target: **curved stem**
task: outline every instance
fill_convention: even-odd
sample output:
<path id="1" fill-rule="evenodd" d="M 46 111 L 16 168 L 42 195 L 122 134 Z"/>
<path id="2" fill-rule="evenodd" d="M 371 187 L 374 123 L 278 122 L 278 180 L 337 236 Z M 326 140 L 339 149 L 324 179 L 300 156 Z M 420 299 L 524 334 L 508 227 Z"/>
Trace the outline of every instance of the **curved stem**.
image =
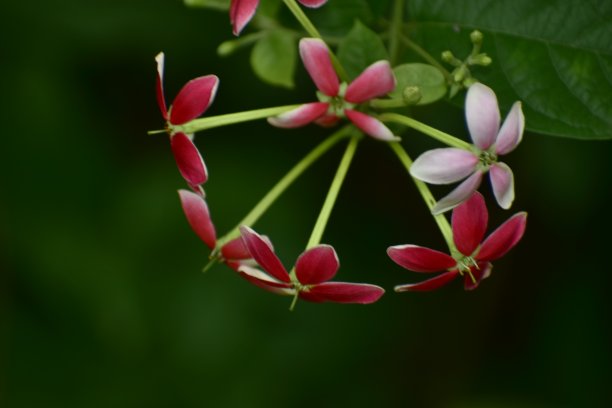
<path id="1" fill-rule="evenodd" d="M 433 216 L 445 240 L 451 254 L 457 253 L 457 250 L 453 240 L 452 228 L 446 218 L 443 214 L 438 214 Z M 436 203 L 436 201 L 431 192 L 425 183 L 411 176 L 419 192 L 423 198 L 430 211 L 432 210 Z M 403 147 L 399 142 L 388 143 L 409 174 L 410 176 L 410 168 L 413 162 Z"/>
<path id="2" fill-rule="evenodd" d="M 427 62 L 440 70 L 444 76 L 448 83 L 454 82 L 450 73 L 447 69 L 425 50 L 411 40 L 405 35 L 400 35 L 400 38 L 403 43 Z"/>
<path id="3" fill-rule="evenodd" d="M 399 42 L 401 34 L 401 28 L 403 21 L 403 15 L 404 7 L 405 0 L 395 0 L 391 17 L 392 19 L 391 25 L 389 29 L 389 47 L 390 61 L 392 66 L 394 66 L 399 56 Z"/>
<path id="4" fill-rule="evenodd" d="M 404 125 L 412 128 L 437 140 L 450 146 L 470 151 L 475 151 L 472 145 L 451 135 L 429 126 L 412 118 L 394 113 L 385 113 L 378 116 L 379 120 L 386 122 L 392 122 Z"/>

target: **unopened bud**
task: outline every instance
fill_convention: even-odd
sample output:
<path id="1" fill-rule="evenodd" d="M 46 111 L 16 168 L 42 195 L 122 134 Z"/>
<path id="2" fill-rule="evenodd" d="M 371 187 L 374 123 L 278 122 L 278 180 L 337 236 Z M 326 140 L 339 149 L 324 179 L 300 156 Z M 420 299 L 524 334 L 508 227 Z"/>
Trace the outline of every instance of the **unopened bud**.
<path id="1" fill-rule="evenodd" d="M 449 64 L 454 62 L 456 59 L 450 50 L 447 50 L 442 52 L 441 57 L 443 61 L 449 63 Z"/>
<path id="2" fill-rule="evenodd" d="M 470 37 L 471 42 L 476 45 L 477 44 L 481 44 L 483 40 L 483 35 L 480 31 L 476 30 L 475 30 L 471 32 Z"/>
<path id="3" fill-rule="evenodd" d="M 218 47 L 217 50 L 217 54 L 222 57 L 225 57 L 231 55 L 239 46 L 235 39 L 222 42 Z"/>
<path id="4" fill-rule="evenodd" d="M 452 76 L 455 83 L 460 83 L 464 81 L 465 78 L 469 76 L 469 72 L 465 65 L 462 65 L 455 70 L 453 71 Z"/>
<path id="5" fill-rule="evenodd" d="M 408 86 L 403 89 L 402 96 L 404 101 L 406 105 L 414 105 L 418 103 L 421 99 L 422 98 L 422 94 L 418 86 Z"/>

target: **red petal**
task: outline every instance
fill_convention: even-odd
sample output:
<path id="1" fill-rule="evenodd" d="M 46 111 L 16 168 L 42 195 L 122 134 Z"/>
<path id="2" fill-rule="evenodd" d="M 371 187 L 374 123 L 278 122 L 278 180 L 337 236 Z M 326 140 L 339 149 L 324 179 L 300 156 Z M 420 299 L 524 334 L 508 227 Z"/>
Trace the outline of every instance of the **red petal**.
<path id="1" fill-rule="evenodd" d="M 362 131 L 370 136 L 383 141 L 397 141 L 400 139 L 394 135 L 389 128 L 386 127 L 381 121 L 361 112 L 349 109 L 345 109 L 345 114 L 350 121 Z"/>
<path id="2" fill-rule="evenodd" d="M 479 192 L 475 192 L 469 199 L 458 206 L 453 210 L 452 221 L 453 239 L 458 250 L 464 255 L 471 256 L 481 242 L 486 231 L 488 220 L 488 213 L 483 196 Z"/>
<path id="3" fill-rule="evenodd" d="M 357 104 L 367 101 L 374 98 L 386 95 L 395 88 L 396 82 L 393 72 L 388 61 L 378 61 L 365 69 L 348 87 L 345 96 L 346 101 Z"/>
<path id="4" fill-rule="evenodd" d="M 238 35 L 248 23 L 252 18 L 256 11 L 259 1 L 260 0 L 231 0 L 230 11 L 230 21 L 233 27 L 233 34 Z"/>
<path id="5" fill-rule="evenodd" d="M 160 52 L 155 58 L 157 65 L 156 93 L 158 105 L 164 119 L 167 120 L 168 116 L 165 100 L 163 86 L 163 77 L 165 61 L 165 56 L 163 52 Z"/>
<path id="6" fill-rule="evenodd" d="M 327 2 L 327 0 L 298 0 L 300 3 L 307 7 L 314 8 L 320 7 L 321 6 Z"/>
<path id="7" fill-rule="evenodd" d="M 171 147 L 179 170 L 184 179 L 192 186 L 197 186 L 206 182 L 208 177 L 205 164 L 198 150 L 191 140 L 183 133 L 177 133 L 171 137 Z"/>
<path id="8" fill-rule="evenodd" d="M 192 229 L 209 248 L 213 249 L 216 244 L 216 235 L 215 228 L 211 220 L 209 211 L 205 200 L 198 194 L 185 190 L 178 190 L 183 210 Z"/>
<path id="9" fill-rule="evenodd" d="M 514 215 L 487 237 L 475 257 L 479 261 L 492 261 L 500 258 L 504 255 L 518 243 L 524 234 L 526 226 L 527 213 L 522 212 Z"/>
<path id="10" fill-rule="evenodd" d="M 214 75 L 207 75 L 189 81 L 181 90 L 174 100 L 169 113 L 169 122 L 175 125 L 180 125 L 196 118 L 204 113 L 210 105 L 216 94 L 219 81 L 218 77 Z"/>
<path id="11" fill-rule="evenodd" d="M 294 294 L 294 290 L 292 289 L 290 284 L 275 281 L 261 271 L 256 268 L 244 265 L 241 265 L 237 268 L 237 272 L 244 278 L 256 286 L 273 293 L 284 295 L 289 295 Z"/>
<path id="12" fill-rule="evenodd" d="M 403 245 L 399 246 L 392 246 L 387 249 L 387 253 L 391 259 L 399 265 L 409 270 L 416 272 L 437 272 L 451 268 L 456 265 L 456 261 L 449 255 L 438 251 L 427 248 L 414 245 Z"/>
<path id="13" fill-rule="evenodd" d="M 378 286 L 367 284 L 363 284 L 339 282 L 326 282 L 312 287 L 307 291 L 301 291 L 298 296 L 305 300 L 313 302 L 322 302 L 349 303 L 368 304 L 376 302 L 384 293 L 384 289 Z"/>
<path id="14" fill-rule="evenodd" d="M 477 288 L 482 281 L 490 276 L 492 270 L 493 264 L 486 262 L 488 263 L 478 263 L 478 268 L 471 267 L 472 276 L 474 277 L 475 283 L 472 279 L 468 273 L 464 274 L 464 289 L 469 291 Z"/>
<path id="15" fill-rule="evenodd" d="M 399 285 L 394 288 L 395 292 L 418 291 L 429 291 L 437 289 L 447 284 L 455 278 L 458 274 L 457 270 L 447 272 L 443 273 L 433 278 L 417 283 L 413 284 Z"/>
<path id="16" fill-rule="evenodd" d="M 221 252 L 223 259 L 228 260 L 239 260 L 250 259 L 251 257 L 250 253 L 243 240 L 241 236 L 232 240 L 227 243 L 221 248 Z"/>
<path id="17" fill-rule="evenodd" d="M 314 102 L 316 103 L 309 103 L 301 105 L 297 108 L 276 116 L 268 118 L 269 123 L 274 126 L 284 128 L 292 128 L 304 126 L 314 121 L 324 115 L 328 109 L 329 105 L 328 103 Z"/>
<path id="18" fill-rule="evenodd" d="M 304 38 L 299 42 L 300 55 L 306 69 L 319 90 L 328 96 L 337 96 L 339 89 L 339 81 L 331 60 L 328 47 L 322 40 L 314 38 Z"/>
<path id="19" fill-rule="evenodd" d="M 275 278 L 283 282 L 290 282 L 290 278 L 289 275 L 279 259 L 274 252 L 271 245 L 261 236 L 249 227 L 243 226 L 240 229 L 244 242 L 248 249 L 253 259 L 268 273 Z"/>
<path id="20" fill-rule="evenodd" d="M 297 260 L 296 265 L 296 274 L 299 281 L 302 285 L 314 284 L 318 284 L 332 279 L 335 275 L 339 267 L 339 261 L 336 253 L 333 247 L 329 245 L 318 245 L 302 253 Z"/>

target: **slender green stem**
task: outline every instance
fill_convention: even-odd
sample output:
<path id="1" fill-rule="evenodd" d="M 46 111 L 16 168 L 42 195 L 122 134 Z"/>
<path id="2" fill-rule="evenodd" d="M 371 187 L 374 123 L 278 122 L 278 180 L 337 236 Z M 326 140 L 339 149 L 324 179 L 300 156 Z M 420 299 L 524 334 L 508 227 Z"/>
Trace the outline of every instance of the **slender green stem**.
<path id="1" fill-rule="evenodd" d="M 316 38 L 323 40 L 322 36 L 313 24 L 300 7 L 295 0 L 282 0 L 285 4 L 293 14 L 294 16 L 310 36 Z M 335 54 L 330 50 L 330 56 L 335 69 L 342 80 L 348 82 L 349 78 L 344 68 L 339 61 Z"/>
<path id="2" fill-rule="evenodd" d="M 384 122 L 393 122 L 410 127 L 418 131 L 444 143 L 450 146 L 470 151 L 474 150 L 472 145 L 451 135 L 429 126 L 409 117 L 394 113 L 384 113 L 378 116 L 377 118 Z"/>
<path id="3" fill-rule="evenodd" d="M 451 254 L 458 253 L 453 240 L 451 225 L 443 214 L 438 214 L 433 216 L 446 242 Z M 424 200 L 430 211 L 432 210 L 436 203 L 436 201 L 431 192 L 425 183 L 412 177 L 413 180 L 419 192 Z M 389 144 L 392 149 L 409 174 L 410 174 L 410 168 L 413 162 L 403 147 L 399 142 L 394 142 Z"/>
<path id="4" fill-rule="evenodd" d="M 352 136 L 339 165 L 317 220 L 307 245 L 307 249 L 318 245 L 320 242 L 342 185 L 343 183 L 356 150 L 358 143 L 361 138 L 360 134 Z"/>
<path id="5" fill-rule="evenodd" d="M 391 19 L 392 20 L 391 25 L 389 31 L 389 47 L 390 61 L 392 66 L 394 66 L 398 59 L 399 55 L 399 50 L 401 31 L 403 20 L 403 13 L 405 0 L 395 0 L 394 3 Z"/>
<path id="6" fill-rule="evenodd" d="M 208 117 L 193 120 L 182 125 L 176 125 L 171 129 L 175 132 L 182 132 L 187 134 L 191 134 L 203 130 L 227 125 L 266 118 L 282 114 L 302 105 L 287 105 L 276 107 L 259 109 L 234 113 Z"/>
<path id="7" fill-rule="evenodd" d="M 241 225 L 252 226 L 268 209 L 289 186 L 307 169 L 319 158 L 342 139 L 348 136 L 351 129 L 350 125 L 344 127 L 333 134 L 323 141 L 299 162 L 281 179 L 233 229 L 217 241 L 216 253 L 226 243 L 240 235 L 239 228 Z"/>
<path id="8" fill-rule="evenodd" d="M 449 71 L 425 50 L 411 40 L 405 35 L 400 35 L 400 39 L 406 46 L 412 50 L 427 62 L 440 70 L 449 84 L 453 82 L 452 76 Z"/>

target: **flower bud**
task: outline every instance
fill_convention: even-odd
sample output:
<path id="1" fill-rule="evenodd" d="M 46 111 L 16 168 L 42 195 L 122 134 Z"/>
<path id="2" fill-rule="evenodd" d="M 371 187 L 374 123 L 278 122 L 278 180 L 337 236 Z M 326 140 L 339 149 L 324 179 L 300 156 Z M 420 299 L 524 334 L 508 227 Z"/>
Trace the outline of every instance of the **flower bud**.
<path id="1" fill-rule="evenodd" d="M 408 86 L 403 89 L 402 96 L 404 101 L 406 105 L 414 105 L 418 103 L 421 99 L 422 98 L 422 94 L 418 86 Z"/>
<path id="2" fill-rule="evenodd" d="M 483 39 L 483 35 L 480 31 L 476 30 L 475 30 L 471 32 L 470 37 L 471 42 L 475 45 L 479 45 L 482 44 Z"/>

